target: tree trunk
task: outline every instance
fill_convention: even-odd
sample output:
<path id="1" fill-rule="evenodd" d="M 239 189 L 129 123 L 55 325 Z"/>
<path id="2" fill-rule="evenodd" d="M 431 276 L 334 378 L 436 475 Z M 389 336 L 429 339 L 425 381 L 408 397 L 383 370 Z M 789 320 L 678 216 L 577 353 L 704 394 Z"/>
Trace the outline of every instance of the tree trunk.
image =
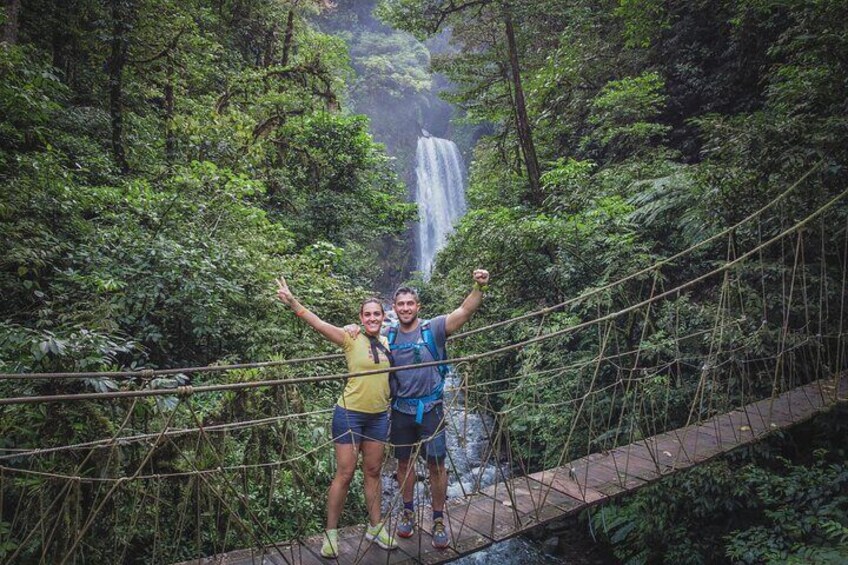
<path id="1" fill-rule="evenodd" d="M 262 66 L 266 68 L 273 64 L 277 35 L 278 24 L 275 22 L 266 34 L 265 41 L 265 45 Z"/>
<path id="2" fill-rule="evenodd" d="M 528 176 L 531 192 L 530 197 L 532 203 L 538 206 L 543 203 L 543 196 L 540 186 L 540 177 L 539 166 L 526 109 L 526 105 L 521 80 L 517 50 L 513 25 L 510 11 L 507 6 L 504 14 L 511 74 L 514 92 L 514 97 L 516 121 L 516 126 Z"/>
<path id="3" fill-rule="evenodd" d="M 112 149 L 114 158 L 122 174 L 127 174 L 129 170 L 122 139 L 123 133 L 123 108 L 122 91 L 123 72 L 126 65 L 128 47 L 126 14 L 124 8 L 126 0 L 110 0 L 111 24 L 110 55 L 107 65 L 109 76 L 109 93 Z"/>
<path id="4" fill-rule="evenodd" d="M 20 0 L 5 0 L 4 4 L 5 10 L 6 21 L 3 28 L 2 41 L 9 45 L 15 45 L 17 42 L 19 23 L 19 15 L 21 3 Z"/>
<path id="5" fill-rule="evenodd" d="M 165 155 L 166 161 L 169 166 L 173 164 L 176 156 L 176 142 L 174 132 L 173 120 L 175 109 L 174 84 L 174 66 L 173 57 L 170 52 L 167 57 L 166 70 L 166 82 L 164 88 L 165 129 Z"/>
<path id="6" fill-rule="evenodd" d="M 284 67 L 288 65 L 290 54 L 291 45 L 293 40 L 293 27 L 294 11 L 289 9 L 287 20 L 284 38 L 283 50 L 281 64 Z"/>

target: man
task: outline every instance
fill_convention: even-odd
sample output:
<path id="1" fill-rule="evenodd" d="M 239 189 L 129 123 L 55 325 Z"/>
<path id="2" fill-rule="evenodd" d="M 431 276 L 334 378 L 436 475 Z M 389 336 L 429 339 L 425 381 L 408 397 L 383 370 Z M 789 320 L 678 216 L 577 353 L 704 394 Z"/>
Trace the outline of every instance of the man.
<path id="1" fill-rule="evenodd" d="M 444 410 L 441 391 L 447 366 L 435 366 L 403 369 L 390 374 L 392 405 L 390 437 L 398 460 L 398 480 L 401 486 L 404 508 L 397 529 L 397 535 L 405 538 L 412 537 L 415 526 L 415 517 L 413 496 L 415 479 L 413 452 L 426 455 L 429 471 L 433 512 L 433 546 L 439 549 L 446 548 L 450 542 L 443 515 L 447 488 L 446 456 L 447 448 L 444 427 Z M 393 356 L 393 367 L 400 367 L 446 359 L 445 350 L 446 338 L 460 329 L 480 306 L 489 277 L 488 270 L 478 269 L 473 272 L 474 287 L 460 307 L 448 314 L 425 321 L 419 319 L 420 302 L 416 290 L 403 286 L 394 293 L 394 310 L 398 320 L 398 326 L 389 330 L 388 338 Z"/>

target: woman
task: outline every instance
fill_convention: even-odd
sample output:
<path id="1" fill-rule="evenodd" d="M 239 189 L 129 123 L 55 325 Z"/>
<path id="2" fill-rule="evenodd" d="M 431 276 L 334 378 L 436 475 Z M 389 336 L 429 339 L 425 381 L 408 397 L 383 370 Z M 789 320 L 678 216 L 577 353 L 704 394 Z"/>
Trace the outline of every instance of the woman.
<path id="1" fill-rule="evenodd" d="M 381 471 L 385 443 L 388 439 L 389 422 L 388 417 L 389 393 L 388 372 L 349 378 L 343 392 L 334 409 L 332 425 L 337 469 L 328 494 L 326 532 L 321 550 L 322 557 L 331 558 L 338 557 L 338 539 L 337 526 L 355 469 L 359 452 L 363 455 L 364 488 L 370 523 L 366 531 L 366 538 L 384 549 L 396 549 L 398 544 L 381 523 Z M 366 299 L 361 305 L 359 317 L 366 334 L 352 338 L 342 329 L 326 322 L 300 304 L 290 291 L 285 279 L 281 277 L 278 281 L 278 299 L 292 308 L 295 313 L 327 339 L 343 348 L 349 372 L 354 373 L 390 367 L 391 359 L 386 338 L 379 336 L 385 313 L 381 302 L 375 298 Z"/>

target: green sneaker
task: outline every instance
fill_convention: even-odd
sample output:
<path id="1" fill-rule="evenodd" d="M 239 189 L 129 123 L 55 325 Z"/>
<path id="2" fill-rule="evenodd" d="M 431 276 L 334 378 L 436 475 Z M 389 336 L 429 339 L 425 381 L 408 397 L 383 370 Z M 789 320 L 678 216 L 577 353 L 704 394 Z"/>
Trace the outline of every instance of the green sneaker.
<path id="1" fill-rule="evenodd" d="M 322 557 L 330 559 L 337 558 L 338 556 L 338 531 L 334 529 L 325 531 L 324 540 L 320 552 Z"/>
<path id="2" fill-rule="evenodd" d="M 367 540 L 375 543 L 383 549 L 390 550 L 396 549 L 398 545 L 395 539 L 387 531 L 382 522 L 374 526 L 368 526 L 365 536 Z"/>

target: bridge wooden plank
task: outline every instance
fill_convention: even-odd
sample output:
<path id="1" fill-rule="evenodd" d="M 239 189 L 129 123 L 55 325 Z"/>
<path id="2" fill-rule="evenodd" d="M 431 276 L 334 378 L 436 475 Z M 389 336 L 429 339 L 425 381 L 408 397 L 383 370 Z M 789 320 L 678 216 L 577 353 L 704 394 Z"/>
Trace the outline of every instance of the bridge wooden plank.
<path id="1" fill-rule="evenodd" d="M 418 540 L 407 544 L 413 538 L 405 539 L 399 539 L 399 546 L 410 558 L 396 562 L 403 565 L 416 564 L 433 564 L 442 563 L 456 559 L 462 555 L 474 551 L 474 547 L 482 549 L 491 543 L 477 545 L 467 543 L 467 549 L 461 553 L 457 553 L 454 549 L 450 547 L 440 550 L 433 547 L 431 542 L 432 538 L 419 538 L 412 536 Z"/>
<path id="2" fill-rule="evenodd" d="M 758 406 L 745 406 L 737 411 L 747 415 L 751 422 L 746 424 L 751 427 L 755 434 L 759 436 L 774 430 L 785 426 L 787 422 L 791 422 L 803 418 L 804 414 L 796 407 L 792 409 L 785 405 L 782 409 L 778 407 L 774 407 L 770 410 L 768 406 L 764 405 Z M 808 408 L 807 411 L 809 413 L 813 411 Z"/>
<path id="3" fill-rule="evenodd" d="M 833 400 L 825 394 L 824 382 L 820 381 L 816 382 L 815 381 L 799 388 L 799 393 L 803 395 L 813 408 L 819 410 L 824 407 L 832 404 Z"/>
<path id="4" fill-rule="evenodd" d="M 817 412 L 818 408 L 812 403 L 809 400 L 805 394 L 785 394 L 773 399 L 766 399 L 749 405 L 744 408 L 746 412 L 756 412 L 777 425 L 781 427 L 789 423 L 793 423 L 810 416 Z"/>
<path id="5" fill-rule="evenodd" d="M 462 555 L 473 552 L 491 545 L 493 541 L 491 536 L 483 534 L 480 530 L 491 531 L 490 522 L 492 518 L 472 504 L 473 500 L 477 498 L 477 494 L 463 499 L 449 500 L 445 508 L 445 521 L 451 536 L 451 543 L 450 547 L 455 553 Z"/>
<path id="6" fill-rule="evenodd" d="M 532 479 L 528 476 L 513 478 L 500 485 L 493 485 L 480 492 L 494 499 L 503 505 L 516 510 L 521 517 L 521 525 L 524 530 L 529 524 L 536 525 L 550 520 L 583 506 L 583 503 L 549 486 Z"/>
<path id="7" fill-rule="evenodd" d="M 529 529 L 530 527 L 545 523 L 576 511 L 585 506 L 582 502 L 528 477 L 521 477 L 512 481 L 515 489 L 518 508 L 523 513 L 525 526 Z"/>
<path id="8" fill-rule="evenodd" d="M 659 464 L 664 471 L 669 470 L 685 468 L 691 466 L 692 462 L 688 455 L 677 434 L 670 432 L 665 433 L 642 440 L 642 444 L 652 451 L 655 455 Z"/>
<path id="9" fill-rule="evenodd" d="M 722 443 L 719 439 L 717 431 L 712 427 L 700 425 L 686 428 L 683 432 L 678 434 L 682 445 L 693 464 L 696 464 L 709 459 L 723 451 Z"/>
<path id="10" fill-rule="evenodd" d="M 645 482 L 650 482 L 660 478 L 661 474 L 655 462 L 648 457 L 650 452 L 646 449 L 632 444 L 608 452 L 608 461 L 607 465 L 613 465 L 620 472 L 630 476 L 635 477 Z"/>
<path id="11" fill-rule="evenodd" d="M 409 557 L 404 560 L 399 560 L 398 563 L 440 563 L 460 556 L 450 548 L 438 550 L 432 546 L 432 522 L 429 509 L 419 508 L 417 519 L 418 523 L 410 539 L 397 537 L 399 549 Z M 391 531 L 395 531 L 397 519 L 388 518 L 385 522 Z"/>
<path id="12" fill-rule="evenodd" d="M 706 422 L 695 428 L 698 434 L 698 443 L 696 458 L 700 461 L 706 460 L 719 454 L 736 448 L 740 445 L 734 437 L 732 426 L 722 427 L 717 419 Z"/>
<path id="13" fill-rule="evenodd" d="M 454 511 L 451 516 L 452 524 L 455 519 L 494 541 L 499 541 L 510 537 L 523 528 L 523 524 L 520 514 L 514 509 L 505 505 L 493 498 L 482 495 L 476 495 L 471 498 L 470 503 L 461 510 L 459 515 Z M 500 483 L 500 488 L 505 490 L 504 486 Z"/>
<path id="14" fill-rule="evenodd" d="M 573 471 L 570 467 L 558 467 L 527 475 L 531 478 L 539 482 L 573 498 L 587 505 L 596 503 L 605 499 L 606 495 L 577 481 Z"/>
<path id="15" fill-rule="evenodd" d="M 705 461 L 726 450 L 735 448 L 739 445 L 734 427 L 732 422 L 726 421 L 726 427 L 722 427 L 721 422 L 716 420 L 708 420 L 704 423 L 690 426 L 677 431 L 676 436 L 679 440 L 692 465 Z"/>
<path id="16" fill-rule="evenodd" d="M 744 408 L 734 412 L 734 415 L 738 414 L 741 428 L 747 426 L 756 438 L 757 438 L 782 426 L 772 421 L 769 421 L 760 411 L 746 406 Z"/>
<path id="17" fill-rule="evenodd" d="M 265 565 L 271 564 L 276 565 L 321 565 L 325 562 L 313 554 L 301 544 L 281 544 L 274 547 L 269 547 L 262 549 L 243 549 L 200 559 L 189 560 L 177 565 Z"/>
<path id="18" fill-rule="evenodd" d="M 747 413 L 738 410 L 734 410 L 727 415 L 735 433 L 737 434 L 738 446 L 744 445 L 752 442 L 757 439 L 756 429 L 751 424 L 750 417 Z"/>
<path id="19" fill-rule="evenodd" d="M 364 537 L 365 531 L 365 526 L 353 526 L 339 530 L 339 563 L 355 563 L 365 565 L 375 565 L 401 563 L 407 561 L 412 557 L 401 548 L 389 551 L 382 549 L 374 543 L 369 541 Z"/>
<path id="20" fill-rule="evenodd" d="M 836 393 L 835 397 L 838 399 L 844 400 L 848 399 L 848 372 L 839 379 L 835 387 L 836 389 Z M 833 385 L 828 384 L 829 387 Z"/>
<path id="21" fill-rule="evenodd" d="M 836 382 L 832 380 L 815 381 L 782 393 L 781 397 L 791 397 L 794 403 L 803 406 L 805 402 L 811 407 L 816 410 L 820 410 L 822 407 L 831 405 L 834 400 L 833 393 Z"/>
<path id="22" fill-rule="evenodd" d="M 520 494 L 524 495 L 523 498 L 531 501 L 532 508 L 525 511 L 529 513 L 538 513 L 540 509 L 552 506 L 557 508 L 564 512 L 571 512 L 576 511 L 583 507 L 585 503 L 566 494 L 560 492 L 553 488 L 549 485 L 545 485 L 529 477 L 519 477 L 512 480 L 515 490 Z"/>
<path id="23" fill-rule="evenodd" d="M 325 563 L 324 559 L 320 554 L 320 549 L 323 543 L 324 535 L 322 532 L 321 534 L 317 534 L 303 540 L 300 545 L 301 549 L 300 555 L 295 556 L 302 561 L 292 561 L 293 565 L 312 565 L 315 563 Z"/>
<path id="24" fill-rule="evenodd" d="M 837 384 L 832 381 L 820 381 L 811 383 L 786 392 L 774 398 L 765 399 L 746 406 L 744 411 L 749 414 L 755 412 L 761 415 L 771 429 L 788 427 L 810 418 L 834 402 L 834 393 L 837 386 L 848 386 L 848 379 L 842 378 Z"/>
<path id="25" fill-rule="evenodd" d="M 757 403 L 747 408 L 749 410 L 755 411 L 761 415 L 769 424 L 773 423 L 780 427 L 786 422 L 792 422 L 798 417 L 799 409 L 797 406 L 793 407 L 791 399 L 787 397 L 782 397 L 773 402 L 767 402 Z"/>
<path id="26" fill-rule="evenodd" d="M 654 442 L 650 437 L 628 445 L 614 449 L 615 454 L 625 453 L 632 459 L 637 458 L 644 462 L 642 466 L 646 472 L 640 476 L 646 480 L 651 481 L 674 472 L 675 470 L 689 466 L 687 462 L 679 460 L 675 461 L 675 456 L 678 452 L 666 451 L 667 444 Z M 679 439 L 671 438 L 672 446 L 679 444 Z M 651 470 L 656 476 L 650 478 L 646 470 Z"/>
<path id="27" fill-rule="evenodd" d="M 301 544 L 292 544 L 281 551 L 283 558 L 275 551 L 266 550 L 266 559 L 268 559 L 276 565 L 281 565 L 285 564 L 292 565 L 314 565 L 324 563 L 323 559 L 316 553 L 312 553 L 308 548 Z"/>
<path id="28" fill-rule="evenodd" d="M 659 463 L 654 452 L 653 452 L 646 446 L 642 440 L 636 440 L 636 442 L 615 448 L 616 453 L 624 454 L 631 458 L 637 458 L 647 463 L 653 465 L 655 471 L 659 471 Z"/>
<path id="29" fill-rule="evenodd" d="M 398 563 L 441 563 L 446 559 L 437 555 L 428 557 L 431 553 L 439 553 L 433 546 L 433 537 L 430 533 L 432 529 L 432 523 L 424 521 L 424 517 L 429 514 L 429 510 L 419 509 L 418 523 L 411 537 L 405 538 L 397 537 L 398 547 L 408 558 L 399 560 Z M 397 525 L 397 518 L 387 518 L 386 524 L 390 531 L 394 532 Z M 456 555 L 451 549 L 447 549 L 448 554 Z"/>
<path id="30" fill-rule="evenodd" d="M 701 430 L 699 424 L 694 424 L 668 432 L 672 436 L 679 442 L 682 451 L 685 455 L 688 461 L 688 466 L 697 464 L 711 457 L 714 453 L 710 453 L 709 446 L 716 444 L 715 433 L 711 430 Z"/>
<path id="31" fill-rule="evenodd" d="M 614 496 L 624 490 L 618 483 L 618 475 L 615 470 L 595 463 L 596 453 L 571 462 L 571 467 L 572 475 L 581 488 L 590 488 L 598 492 L 607 497 Z"/>
<path id="32" fill-rule="evenodd" d="M 816 390 L 823 399 L 826 404 L 830 405 L 836 402 L 848 400 L 848 373 L 837 378 L 831 379 L 823 379 L 820 381 L 815 381 L 808 386 L 812 390 Z"/>
<path id="33" fill-rule="evenodd" d="M 589 459 L 588 463 L 589 473 L 596 476 L 599 481 L 604 481 L 604 483 L 595 483 L 590 480 L 589 484 L 600 491 L 612 495 L 623 490 L 627 490 L 653 480 L 659 476 L 653 463 L 639 458 L 629 456 L 629 452 L 625 450 L 613 450 L 592 455 L 585 459 Z M 611 485 L 621 490 L 608 490 L 607 485 Z"/>
<path id="34" fill-rule="evenodd" d="M 708 427 L 712 429 L 716 432 L 716 436 L 721 443 L 722 448 L 726 451 L 734 449 L 753 439 L 753 436 L 749 433 L 745 434 L 739 429 L 739 425 L 731 418 L 729 414 L 721 414 L 711 418 L 703 423 L 701 427 Z"/>

